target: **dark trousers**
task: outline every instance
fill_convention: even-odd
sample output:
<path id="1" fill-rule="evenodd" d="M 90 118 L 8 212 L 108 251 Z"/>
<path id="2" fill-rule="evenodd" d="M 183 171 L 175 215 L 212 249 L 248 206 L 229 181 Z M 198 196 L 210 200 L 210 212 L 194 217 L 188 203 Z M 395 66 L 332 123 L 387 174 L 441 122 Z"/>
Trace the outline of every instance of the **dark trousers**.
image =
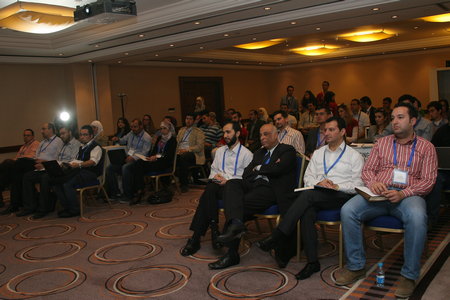
<path id="1" fill-rule="evenodd" d="M 73 176 L 64 183 L 55 185 L 53 188 L 57 196 L 59 202 L 60 202 L 64 209 L 72 213 L 79 213 L 79 205 L 77 199 L 77 192 L 76 190 L 77 186 L 83 185 L 89 182 L 93 182 L 97 179 L 97 175 L 93 172 L 81 168 L 77 174 Z"/>
<path id="2" fill-rule="evenodd" d="M 36 211 L 40 212 L 45 213 L 49 212 L 53 210 L 53 200 L 50 196 L 50 187 L 51 179 L 47 172 L 43 171 L 30 171 L 25 174 L 23 178 L 23 205 L 25 210 L 30 211 Z M 40 186 L 39 198 L 37 198 L 35 184 L 39 184 Z"/>
<path id="3" fill-rule="evenodd" d="M 172 172 L 168 170 L 172 166 L 167 166 L 167 163 L 162 162 L 157 160 L 153 162 L 140 160 L 138 161 L 137 161 L 134 167 L 134 176 L 135 190 L 143 190 L 145 185 L 144 180 L 144 176 L 149 172 L 161 172 L 165 171 Z M 160 179 L 165 181 L 166 184 L 169 180 L 169 177 L 164 177 Z"/>
<path id="4" fill-rule="evenodd" d="M 34 170 L 34 160 L 24 159 L 17 159 L 12 168 L 11 180 L 11 184 L 10 205 L 12 207 L 17 208 L 22 206 L 22 189 L 23 178 L 24 174 L 30 171 Z"/>
<path id="5" fill-rule="evenodd" d="M 194 153 L 190 152 L 186 152 L 180 155 L 177 155 L 177 175 L 179 179 L 182 186 L 184 186 L 188 185 L 188 183 L 189 167 L 194 165 L 196 164 L 195 155 Z"/>
<path id="6" fill-rule="evenodd" d="M 205 190 L 200 198 L 196 211 L 190 226 L 190 230 L 194 231 L 197 235 L 201 236 L 205 235 L 211 220 L 218 222 L 218 199 L 222 198 L 224 187 L 216 183 L 210 182 L 206 185 Z"/>
<path id="7" fill-rule="evenodd" d="M 446 170 L 438 170 L 437 179 L 436 177 L 436 182 L 431 192 L 425 197 L 427 206 L 428 223 L 434 224 L 438 221 L 440 205 L 442 194 L 443 187 L 445 186 L 446 182 L 450 182 L 450 171 Z"/>
<path id="8" fill-rule="evenodd" d="M 302 243 L 304 247 L 305 254 L 308 262 L 314 262 L 318 260 L 317 249 L 317 231 L 315 225 L 317 211 L 327 209 L 340 209 L 352 195 L 337 191 L 308 190 L 300 193 L 300 194 L 283 217 L 278 229 L 286 235 L 289 236 L 295 231 L 297 222 L 299 219 L 301 223 L 301 233 Z"/>
<path id="9" fill-rule="evenodd" d="M 8 188 L 11 183 L 12 175 L 13 168 L 15 161 L 11 159 L 7 159 L 0 163 L 0 196 L 7 186 Z"/>

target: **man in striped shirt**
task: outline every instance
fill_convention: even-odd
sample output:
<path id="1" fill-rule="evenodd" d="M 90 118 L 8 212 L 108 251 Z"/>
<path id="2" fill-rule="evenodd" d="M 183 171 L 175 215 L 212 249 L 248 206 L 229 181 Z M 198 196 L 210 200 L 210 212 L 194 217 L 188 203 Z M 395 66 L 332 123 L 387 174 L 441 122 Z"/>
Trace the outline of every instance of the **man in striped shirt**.
<path id="1" fill-rule="evenodd" d="M 209 112 L 205 112 L 202 116 L 202 120 L 204 124 L 205 125 L 200 128 L 204 133 L 205 137 L 205 154 L 206 158 L 211 158 L 211 153 L 212 149 L 216 147 L 216 145 L 222 137 L 223 133 L 221 128 L 218 124 L 214 124 L 209 114 Z"/>
<path id="2" fill-rule="evenodd" d="M 299 131 L 294 129 L 289 126 L 288 116 L 287 112 L 283 111 L 276 111 L 273 117 L 275 125 L 278 131 L 278 139 L 280 143 L 282 143 L 293 146 L 295 148 L 296 152 L 304 154 L 305 152 L 305 144 L 303 136 Z"/>
<path id="3" fill-rule="evenodd" d="M 420 260 L 425 242 L 427 229 L 427 218 L 425 197 L 431 190 L 436 181 L 437 171 L 437 155 L 432 144 L 414 132 L 414 126 L 418 117 L 418 111 L 409 103 L 398 103 L 391 114 L 393 134 L 379 139 L 371 152 L 362 172 L 362 180 L 372 193 L 386 196 L 387 201 L 370 202 L 358 195 L 349 200 L 343 207 L 341 211 L 341 218 L 343 229 L 347 262 L 347 268 L 343 270 L 336 277 L 336 285 L 347 285 L 365 276 L 365 260 L 361 224 L 378 216 L 387 215 L 395 216 L 403 222 L 404 228 L 404 263 L 402 268 L 400 281 L 395 293 L 396 297 L 407 298 L 413 293 L 415 286 L 415 281 L 420 275 Z"/>

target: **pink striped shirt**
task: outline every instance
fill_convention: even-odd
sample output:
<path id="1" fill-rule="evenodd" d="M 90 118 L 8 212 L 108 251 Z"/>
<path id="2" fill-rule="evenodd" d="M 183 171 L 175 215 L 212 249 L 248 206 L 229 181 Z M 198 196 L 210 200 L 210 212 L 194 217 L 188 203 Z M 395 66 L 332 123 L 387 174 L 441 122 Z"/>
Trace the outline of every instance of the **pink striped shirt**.
<path id="1" fill-rule="evenodd" d="M 401 188 L 406 197 L 413 196 L 422 196 L 428 194 L 434 186 L 437 175 L 437 156 L 434 146 L 428 141 L 420 137 L 416 136 L 405 144 L 396 143 L 397 147 L 397 168 L 394 164 L 394 153 L 393 149 L 394 135 L 389 135 L 378 140 L 372 150 L 362 170 L 362 179 L 366 186 L 370 188 L 373 183 L 378 182 L 384 183 L 388 187 Z M 408 172 L 407 185 L 393 184 L 393 170 L 396 168 Z M 407 167 L 411 152 L 414 138 L 418 138 L 413 159 L 410 168 Z"/>

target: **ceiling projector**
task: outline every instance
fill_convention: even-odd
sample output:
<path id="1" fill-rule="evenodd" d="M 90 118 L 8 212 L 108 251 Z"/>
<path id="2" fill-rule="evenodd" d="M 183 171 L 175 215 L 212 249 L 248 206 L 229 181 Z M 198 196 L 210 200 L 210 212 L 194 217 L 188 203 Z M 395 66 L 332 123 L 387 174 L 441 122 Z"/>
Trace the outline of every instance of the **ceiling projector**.
<path id="1" fill-rule="evenodd" d="M 96 2 L 90 3 L 83 6 L 77 6 L 74 12 L 74 22 L 85 20 L 91 23 L 106 24 L 111 23 L 129 18 L 137 15 L 136 10 L 136 5 L 135 1 L 127 0 L 97 0 Z"/>

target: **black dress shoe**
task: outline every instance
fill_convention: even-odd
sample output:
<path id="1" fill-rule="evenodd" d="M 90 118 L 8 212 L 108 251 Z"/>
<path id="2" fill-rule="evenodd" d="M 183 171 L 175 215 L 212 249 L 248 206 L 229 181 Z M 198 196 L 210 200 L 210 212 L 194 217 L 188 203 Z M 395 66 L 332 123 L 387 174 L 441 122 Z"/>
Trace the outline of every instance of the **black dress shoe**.
<path id="1" fill-rule="evenodd" d="M 19 211 L 19 208 L 10 206 L 8 207 L 4 210 L 0 212 L 0 215 L 6 215 Z"/>
<path id="2" fill-rule="evenodd" d="M 182 248 L 181 255 L 183 256 L 187 256 L 195 254 L 200 248 L 200 242 L 198 239 L 190 238 L 187 242 L 183 249 Z"/>
<path id="3" fill-rule="evenodd" d="M 69 218 L 74 217 L 79 215 L 79 212 L 73 212 L 66 210 L 64 211 L 63 211 L 59 213 L 58 212 L 58 217 L 63 218 Z"/>
<path id="4" fill-rule="evenodd" d="M 295 276 L 297 280 L 303 280 L 309 278 L 312 274 L 317 272 L 320 271 L 320 263 L 318 261 L 311 263 L 307 263 L 303 269 L 298 273 Z"/>
<path id="5" fill-rule="evenodd" d="M 236 239 L 239 239 L 245 232 L 245 226 L 242 224 L 230 224 L 227 228 L 226 232 L 216 238 L 219 243 L 225 244 L 230 242 Z"/>
<path id="6" fill-rule="evenodd" d="M 32 219 L 40 219 L 46 216 L 48 214 L 45 212 L 39 212 L 35 213 L 32 217 Z"/>
<path id="7" fill-rule="evenodd" d="M 262 240 L 261 240 L 256 243 L 258 247 L 262 250 L 266 252 L 268 252 L 273 249 L 274 249 L 277 244 L 278 240 L 273 237 L 273 235 L 269 235 L 269 236 Z"/>
<path id="8" fill-rule="evenodd" d="M 274 257 L 277 264 L 279 268 L 283 269 L 284 268 L 288 265 L 290 258 L 286 257 L 279 249 L 275 249 L 275 253 Z"/>
<path id="9" fill-rule="evenodd" d="M 217 250 L 222 248 L 223 246 L 223 244 L 217 241 L 218 236 L 220 235 L 220 231 L 218 230 L 218 226 L 216 221 L 212 220 L 210 223 L 211 235 L 211 241 L 213 249 Z"/>
<path id="10" fill-rule="evenodd" d="M 239 254 L 236 253 L 234 254 L 227 253 L 227 254 L 223 256 L 218 260 L 216 262 L 210 263 L 208 265 L 210 269 L 215 270 L 227 268 L 231 266 L 236 265 L 240 263 L 240 258 Z"/>
<path id="11" fill-rule="evenodd" d="M 17 217 L 21 217 L 30 215 L 34 213 L 34 211 L 30 210 L 24 210 L 22 211 L 17 213 L 16 215 Z"/>

